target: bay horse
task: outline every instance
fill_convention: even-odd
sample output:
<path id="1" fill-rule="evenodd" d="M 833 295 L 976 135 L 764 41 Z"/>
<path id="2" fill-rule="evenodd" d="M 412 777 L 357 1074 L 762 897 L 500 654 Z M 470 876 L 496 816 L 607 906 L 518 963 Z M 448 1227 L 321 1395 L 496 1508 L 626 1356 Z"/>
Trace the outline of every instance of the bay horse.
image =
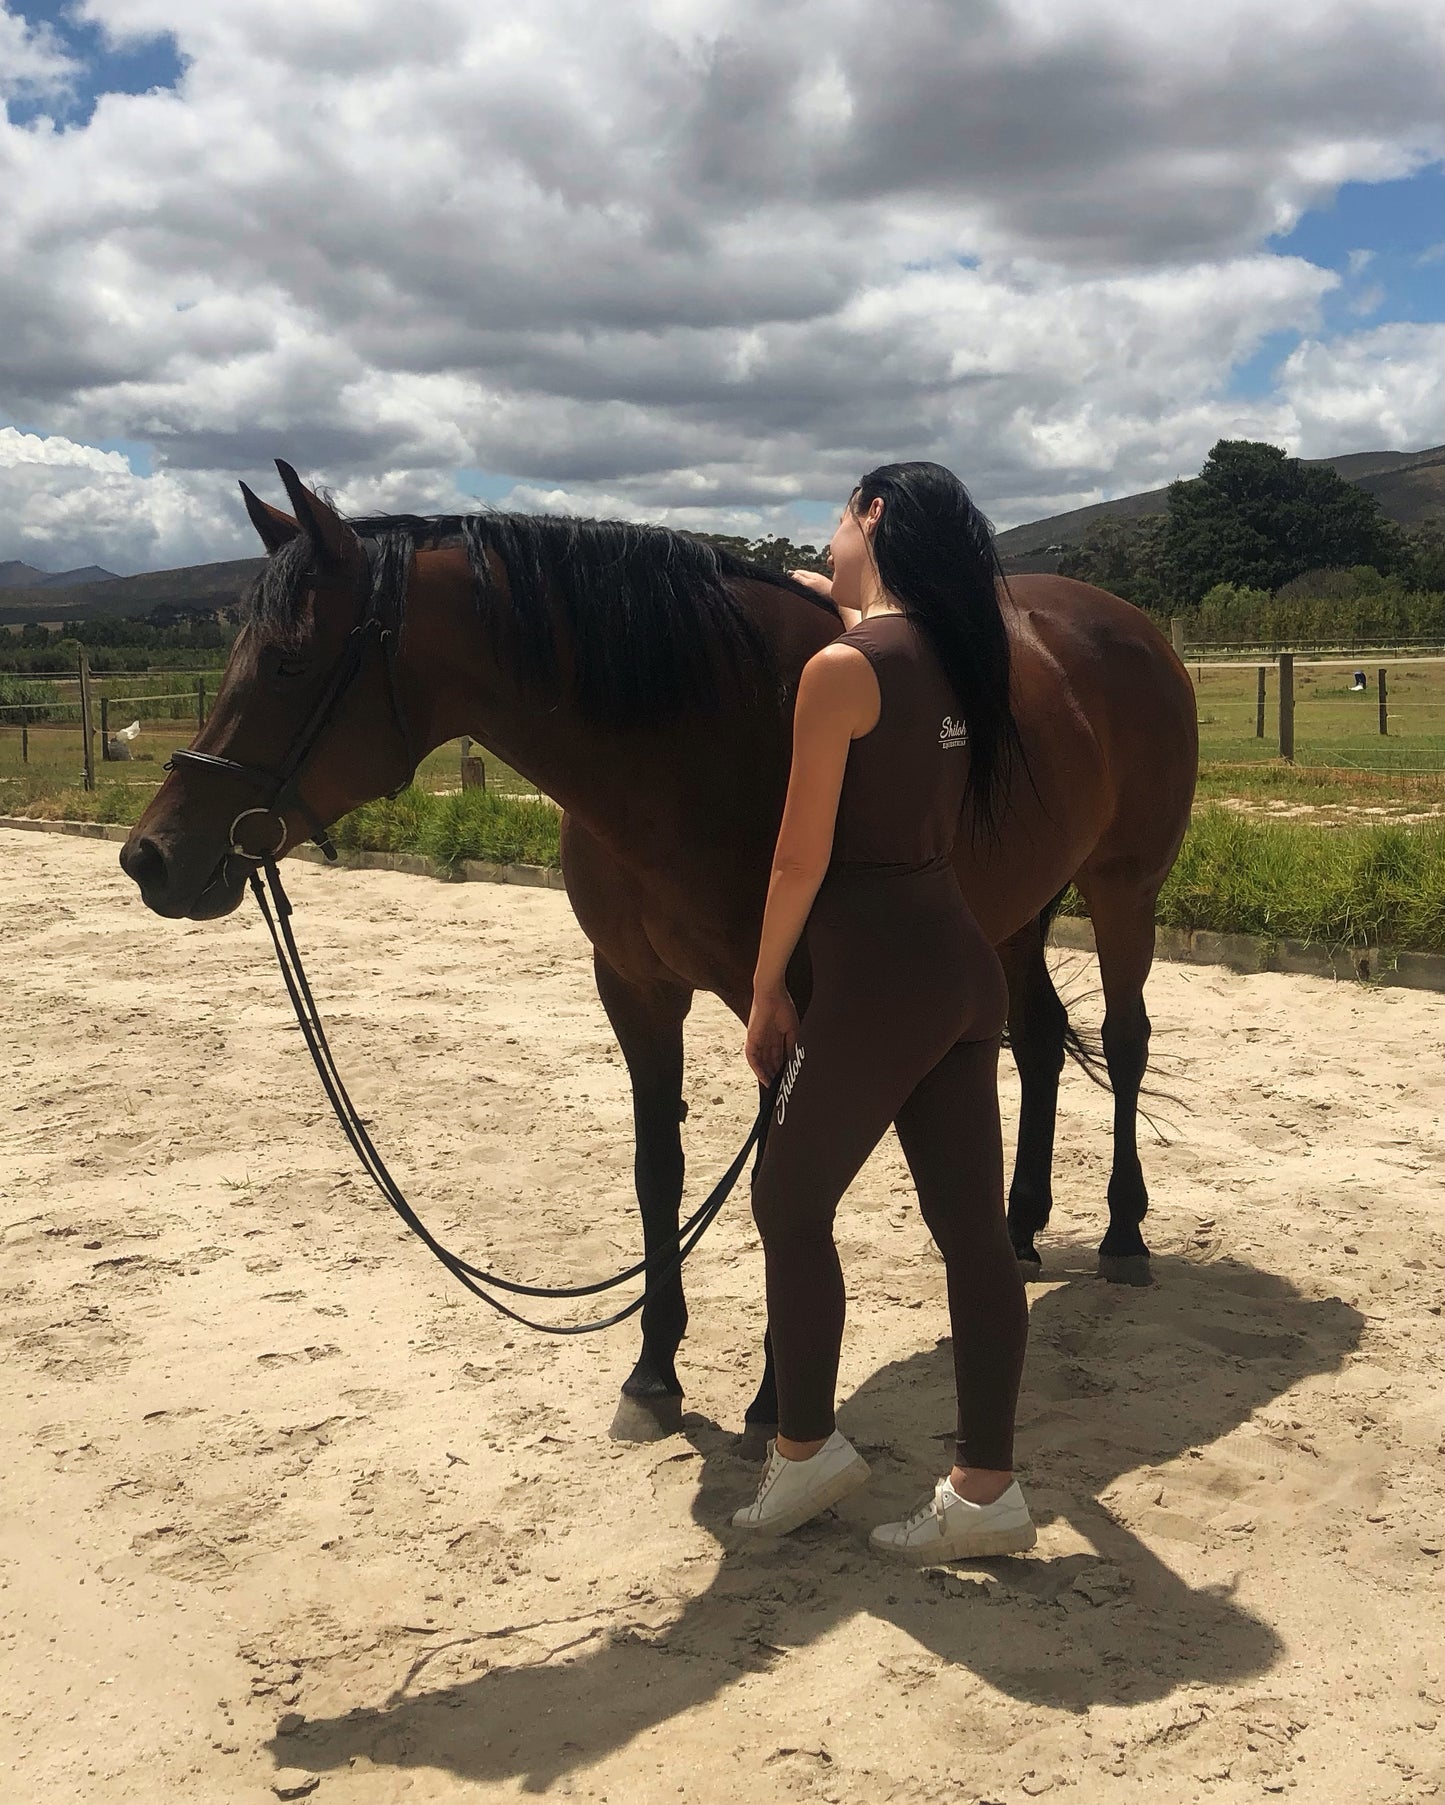
<path id="1" fill-rule="evenodd" d="M 683 1028 L 695 991 L 712 991 L 745 1024 L 773 849 L 789 777 L 792 701 L 805 660 L 844 629 L 830 598 L 664 528 L 503 514 L 346 520 L 278 460 L 293 514 L 271 508 L 243 486 L 248 511 L 268 553 L 207 722 L 162 784 L 119 855 L 150 909 L 168 918 L 213 919 L 238 906 L 250 866 L 232 848 L 257 856 L 315 834 L 351 809 L 407 783 L 425 753 L 466 733 L 561 805 L 561 863 L 571 908 L 594 950 L 595 985 L 626 1062 L 633 1095 L 636 1185 L 648 1265 L 664 1269 L 676 1250 L 683 1179 Z M 1142 612 L 1093 586 L 1049 575 L 1014 578 L 1002 598 L 1013 646 L 1014 706 L 1024 751 L 991 845 L 961 824 L 954 864 L 964 895 L 1000 952 L 1009 979 L 1009 1039 L 1021 1082 L 1020 1125 L 1007 1209 L 1012 1242 L 1027 1271 L 1039 1271 L 1036 1237 L 1048 1221 L 1058 1084 L 1072 1030 L 1045 963 L 1046 930 L 1068 884 L 1077 884 L 1093 919 L 1105 1004 L 1102 1046 L 1114 1100 L 1113 1159 L 1099 1267 L 1106 1277 L 1144 1282 L 1149 1254 L 1140 1229 L 1149 1202 L 1135 1139 L 1150 1028 L 1142 994 L 1153 956 L 1156 900 L 1188 825 L 1198 758 L 1193 686 L 1173 649 Z M 680 1272 L 648 1299 L 638 1361 L 624 1385 L 613 1434 L 647 1440 L 680 1427 L 682 1390 L 675 1363 L 688 1318 Z M 746 1420 L 754 1440 L 777 1416 L 769 1358 Z M 800 1013 L 811 991 L 805 933 L 787 973 Z M 259 777 L 275 806 L 257 808 Z"/>

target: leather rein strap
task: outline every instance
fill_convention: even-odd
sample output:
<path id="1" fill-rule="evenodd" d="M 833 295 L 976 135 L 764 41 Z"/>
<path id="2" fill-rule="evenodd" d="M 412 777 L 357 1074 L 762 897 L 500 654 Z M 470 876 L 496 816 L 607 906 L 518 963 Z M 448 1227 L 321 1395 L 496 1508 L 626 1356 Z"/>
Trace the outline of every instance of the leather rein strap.
<path id="1" fill-rule="evenodd" d="M 637 1313 L 682 1267 L 726 1202 L 755 1143 L 761 1153 L 767 1125 L 782 1078 L 782 1069 L 770 1084 L 746 1141 L 710 1194 L 679 1229 L 677 1251 L 649 1273 L 646 1259 L 607 1279 L 568 1288 L 524 1285 L 472 1265 L 442 1245 L 421 1221 L 377 1151 L 339 1075 L 291 928 L 292 909 L 274 860 L 264 860 L 265 887 L 257 870 L 248 879 L 271 935 L 281 972 L 311 1058 L 340 1126 L 363 1167 L 389 1206 L 445 1267 L 471 1293 L 506 1318 L 535 1331 L 562 1336 L 591 1333 L 617 1325 Z M 600 1295 L 648 1274 L 642 1293 L 625 1307 L 601 1319 L 569 1326 L 544 1323 L 525 1317 L 486 1290 L 487 1285 L 513 1296 L 554 1300 L 575 1300 Z"/>

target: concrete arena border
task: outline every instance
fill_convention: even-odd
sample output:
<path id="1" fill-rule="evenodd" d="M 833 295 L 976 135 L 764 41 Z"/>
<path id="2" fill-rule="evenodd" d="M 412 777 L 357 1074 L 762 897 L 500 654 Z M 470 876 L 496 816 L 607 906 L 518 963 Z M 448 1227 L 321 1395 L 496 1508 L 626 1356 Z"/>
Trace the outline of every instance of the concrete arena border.
<path id="1" fill-rule="evenodd" d="M 1160 926 L 1156 930 L 1155 958 L 1172 962 L 1222 966 L 1241 974 L 1274 972 L 1348 980 L 1373 985 L 1445 992 L 1445 956 L 1375 947 L 1353 947 L 1333 952 L 1314 944 L 1287 938 L 1271 938 Z M 340 851 L 338 865 L 345 869 L 390 871 L 448 881 L 484 881 L 565 890 L 562 871 L 548 867 L 464 860 L 453 869 L 417 854 Z M 0 829 L 56 833 L 119 842 L 128 837 L 129 827 L 108 824 L 0 816 Z M 1086 918 L 1059 916 L 1053 924 L 1049 942 L 1057 948 L 1095 953 L 1093 926 Z M 318 849 L 305 845 L 288 856 L 324 866 L 326 861 Z"/>

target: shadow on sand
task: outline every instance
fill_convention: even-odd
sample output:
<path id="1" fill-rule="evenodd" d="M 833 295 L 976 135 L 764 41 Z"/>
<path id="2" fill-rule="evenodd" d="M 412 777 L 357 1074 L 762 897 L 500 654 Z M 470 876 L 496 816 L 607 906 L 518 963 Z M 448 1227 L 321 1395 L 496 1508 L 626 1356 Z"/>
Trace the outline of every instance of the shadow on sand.
<path id="1" fill-rule="evenodd" d="M 1097 1281 L 1082 1250 L 1062 1252 L 1065 1283 L 1034 1298 L 1019 1464 L 1039 1523 L 1065 1518 L 1096 1551 L 978 1563 L 962 1581 L 891 1566 L 867 1552 L 867 1527 L 914 1504 L 926 1474 L 946 1467 L 952 1369 L 948 1343 L 879 1369 L 840 1411 L 840 1423 L 873 1463 L 873 1484 L 829 1517 L 770 1547 L 739 1547 L 727 1517 L 755 1482 L 756 1467 L 738 1458 L 735 1436 L 696 1416 L 687 1420 L 687 1445 L 659 1468 L 659 1508 L 688 1509 L 725 1547 L 711 1584 L 660 1630 L 578 1618 L 573 1648 L 443 1685 L 424 1655 L 395 1695 L 270 1744 L 278 1763 L 328 1770 L 362 1754 L 378 1765 L 437 1767 L 477 1781 L 517 1778 L 534 1791 L 719 1695 L 745 1674 L 768 1668 L 861 1613 L 892 1623 L 919 1647 L 1017 1700 L 1067 1709 L 1161 1700 L 1185 1685 L 1230 1683 L 1268 1670 L 1282 1651 L 1273 1629 L 1233 1601 L 1228 1587 L 1191 1588 L 1097 1500 L 1120 1476 L 1175 1460 L 1222 1438 L 1304 1378 L 1337 1369 L 1358 1341 L 1363 1319 L 1339 1299 L 1308 1299 L 1285 1282 L 1244 1264 L 1159 1260 L 1154 1288 L 1126 1291 Z M 572 1642 L 565 1625 L 551 1628 L 557 1645 Z"/>

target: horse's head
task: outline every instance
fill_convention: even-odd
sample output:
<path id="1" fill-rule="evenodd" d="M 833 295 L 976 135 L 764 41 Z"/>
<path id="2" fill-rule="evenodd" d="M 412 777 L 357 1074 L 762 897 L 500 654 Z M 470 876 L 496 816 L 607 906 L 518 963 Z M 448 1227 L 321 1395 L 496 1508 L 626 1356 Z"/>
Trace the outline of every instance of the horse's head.
<path id="1" fill-rule="evenodd" d="M 246 506 L 269 554 L 207 721 L 188 749 L 177 754 L 169 774 L 122 849 L 120 860 L 149 908 L 164 916 L 211 919 L 236 908 L 255 864 L 309 837 L 325 841 L 325 827 L 352 808 L 400 787 L 412 774 L 415 757 L 397 659 L 405 572 L 394 585 L 375 581 L 367 546 L 323 500 L 305 488 L 289 465 L 277 462 L 295 517 L 270 508 L 242 484 Z"/>

